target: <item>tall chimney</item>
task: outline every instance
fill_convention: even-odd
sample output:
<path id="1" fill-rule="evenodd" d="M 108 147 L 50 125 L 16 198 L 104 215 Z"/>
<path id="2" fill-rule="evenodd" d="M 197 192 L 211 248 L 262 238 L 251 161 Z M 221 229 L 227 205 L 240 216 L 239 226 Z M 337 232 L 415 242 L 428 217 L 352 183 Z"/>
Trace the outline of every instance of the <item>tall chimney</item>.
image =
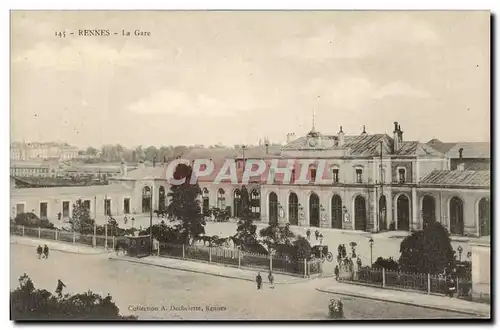
<path id="1" fill-rule="evenodd" d="M 338 146 L 343 146 L 345 142 L 345 138 L 344 140 L 345 135 L 343 131 L 342 126 L 340 126 L 340 129 L 338 133 Z"/>
<path id="2" fill-rule="evenodd" d="M 400 147 L 400 140 L 399 127 L 398 122 L 394 122 L 394 126 L 393 137 L 394 147 L 393 145 L 394 150 L 392 151 L 396 152 Z"/>
<path id="3" fill-rule="evenodd" d="M 463 148 L 461 148 L 457 151 L 459 152 L 459 159 L 462 160 L 463 156 Z"/>

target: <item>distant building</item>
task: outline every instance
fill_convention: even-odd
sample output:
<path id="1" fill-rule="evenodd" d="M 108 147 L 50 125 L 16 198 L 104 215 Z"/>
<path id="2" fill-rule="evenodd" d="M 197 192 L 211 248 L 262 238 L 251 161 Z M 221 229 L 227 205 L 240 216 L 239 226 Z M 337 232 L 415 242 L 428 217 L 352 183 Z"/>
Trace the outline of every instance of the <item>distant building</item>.
<path id="1" fill-rule="evenodd" d="M 32 161 L 12 160 L 10 166 L 10 175 L 20 177 L 53 177 L 57 175 L 57 163 L 50 162 L 46 161 Z"/>
<path id="2" fill-rule="evenodd" d="M 490 170 L 491 164 L 491 144 L 488 142 L 462 142 L 444 143 L 437 139 L 434 139 L 426 143 L 431 147 L 445 154 L 450 160 L 450 169 L 455 170 L 459 169 L 466 170 Z"/>
<path id="3" fill-rule="evenodd" d="M 78 148 L 69 145 L 65 143 L 56 143 L 52 142 L 46 143 L 31 142 L 27 143 L 13 142 L 10 148 L 10 156 L 12 160 L 44 160 L 53 159 L 70 160 L 78 157 Z"/>

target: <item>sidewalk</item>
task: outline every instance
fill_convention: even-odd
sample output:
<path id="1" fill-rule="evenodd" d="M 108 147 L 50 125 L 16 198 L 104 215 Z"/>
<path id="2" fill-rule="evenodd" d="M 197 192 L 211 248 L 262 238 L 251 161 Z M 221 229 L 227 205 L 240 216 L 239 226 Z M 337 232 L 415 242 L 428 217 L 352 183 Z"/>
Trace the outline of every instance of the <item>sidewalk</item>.
<path id="1" fill-rule="evenodd" d="M 478 303 L 459 299 L 419 293 L 370 287 L 340 283 L 335 282 L 329 286 L 317 288 L 318 291 L 322 292 L 338 294 L 356 297 L 403 304 L 420 307 L 425 307 L 440 310 L 456 312 L 487 318 L 491 317 L 491 306 L 486 304 Z"/>
<path id="2" fill-rule="evenodd" d="M 103 248 L 95 248 L 88 246 L 76 244 L 72 244 L 65 242 L 60 242 L 52 240 L 34 238 L 30 237 L 14 236 L 10 236 L 10 243 L 13 244 L 36 247 L 47 245 L 50 251 L 51 250 L 70 253 L 85 254 L 92 254 L 96 255 L 101 254 L 108 254 L 114 251 L 109 250 L 107 251 Z"/>
<path id="3" fill-rule="evenodd" d="M 191 272 L 209 275 L 254 282 L 257 274 L 259 270 L 245 269 L 217 264 L 213 264 L 177 259 L 152 256 L 141 258 L 130 257 L 121 255 L 119 256 L 113 255 L 108 258 L 113 261 L 128 262 L 165 268 Z M 275 284 L 292 284 L 305 282 L 310 279 L 280 274 L 273 273 L 275 280 Z M 268 282 L 267 278 L 268 272 L 261 269 L 261 275 L 263 279 L 264 283 Z"/>

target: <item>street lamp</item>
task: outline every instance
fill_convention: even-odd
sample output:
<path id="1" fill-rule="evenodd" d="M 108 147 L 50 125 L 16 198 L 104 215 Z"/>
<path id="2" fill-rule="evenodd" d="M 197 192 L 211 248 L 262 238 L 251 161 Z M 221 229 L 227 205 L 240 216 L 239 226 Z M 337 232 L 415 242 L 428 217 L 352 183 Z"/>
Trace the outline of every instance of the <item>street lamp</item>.
<path id="1" fill-rule="evenodd" d="M 371 236 L 369 241 L 370 247 L 370 252 L 371 260 L 370 258 L 371 262 L 370 264 L 371 266 L 369 267 L 372 267 L 373 263 L 373 249 L 374 241 L 372 237 Z"/>
<path id="2" fill-rule="evenodd" d="M 457 250 L 459 255 L 459 260 L 461 263 L 461 260 L 463 249 L 461 246 L 458 246 Z"/>

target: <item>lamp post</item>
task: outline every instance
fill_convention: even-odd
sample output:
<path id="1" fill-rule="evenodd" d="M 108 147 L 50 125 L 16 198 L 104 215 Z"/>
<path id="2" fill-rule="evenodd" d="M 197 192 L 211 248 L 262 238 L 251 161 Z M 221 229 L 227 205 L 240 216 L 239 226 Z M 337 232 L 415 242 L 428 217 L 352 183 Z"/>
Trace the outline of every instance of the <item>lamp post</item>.
<path id="1" fill-rule="evenodd" d="M 461 246 L 458 246 L 457 250 L 459 255 L 459 260 L 461 263 L 461 260 L 463 249 Z"/>
<path id="2" fill-rule="evenodd" d="M 373 249 L 374 241 L 372 237 L 371 236 L 369 241 L 370 247 L 370 256 L 371 260 L 370 267 L 372 267 L 373 263 Z"/>
<path id="3" fill-rule="evenodd" d="M 320 244 L 320 258 L 323 259 L 323 236 L 320 232 L 319 238 Z"/>

